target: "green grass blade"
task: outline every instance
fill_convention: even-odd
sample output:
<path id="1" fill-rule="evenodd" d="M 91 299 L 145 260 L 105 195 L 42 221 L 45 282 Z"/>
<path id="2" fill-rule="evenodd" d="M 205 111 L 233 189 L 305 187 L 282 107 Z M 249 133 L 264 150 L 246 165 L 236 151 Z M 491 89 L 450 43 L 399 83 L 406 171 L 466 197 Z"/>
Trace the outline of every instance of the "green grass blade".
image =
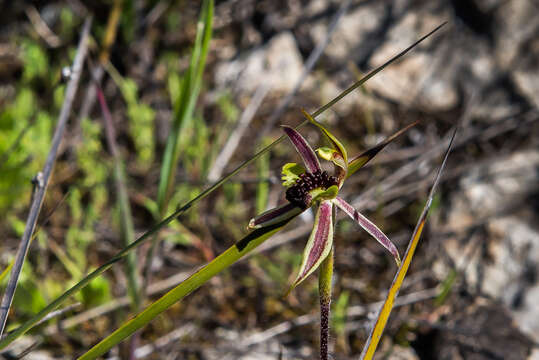
<path id="1" fill-rule="evenodd" d="M 174 107 L 174 119 L 171 131 L 167 141 L 161 170 L 157 201 L 162 216 L 167 209 L 169 197 L 174 181 L 174 173 L 180 156 L 180 152 L 188 139 L 186 129 L 192 121 L 194 108 L 201 88 L 202 78 L 205 66 L 207 55 L 212 34 L 213 15 L 214 5 L 213 0 L 205 0 L 203 5 L 189 67 L 186 72 L 181 84 L 181 90 L 177 99 L 173 99 Z"/>
<path id="2" fill-rule="evenodd" d="M 379 312 L 375 323 L 361 354 L 361 360 L 371 360 L 373 357 L 392 309 L 394 303 L 410 265 L 422 233 L 435 192 L 448 157 L 458 128 L 455 128 L 442 163 L 438 171 L 437 175 L 430 192 L 426 203 L 420 216 L 401 264 L 395 276 L 386 298 Z"/>
<path id="3" fill-rule="evenodd" d="M 231 172 L 198 195 L 183 205 L 179 207 L 170 215 L 156 224 L 149 230 L 128 246 L 123 249 L 107 262 L 96 269 L 53 301 L 42 310 L 31 318 L 18 328 L 9 334 L 0 341 L 0 349 L 3 349 L 13 341 L 25 333 L 50 312 L 59 307 L 64 301 L 84 287 L 92 280 L 107 270 L 114 264 L 118 262 L 132 250 L 146 242 L 161 229 L 167 225 L 177 217 L 183 214 L 199 201 L 205 198 L 235 175 L 242 169 L 270 150 L 274 146 L 284 140 L 284 136 L 282 136 L 262 149 L 252 157 L 242 163 Z M 354 89 L 360 86 L 373 76 L 380 71 L 382 67 L 386 67 L 409 51 L 421 41 L 425 39 L 446 23 L 444 23 L 422 38 L 412 46 L 402 51 L 380 67 L 373 70 L 368 74 L 353 85 L 349 89 Z M 331 106 L 325 105 L 310 115 L 315 118 Z M 341 94 L 327 104 L 333 105 L 342 98 Z M 296 128 L 298 128 L 306 124 L 309 121 L 305 121 Z M 347 93 L 351 92 L 347 89 Z"/>
<path id="4" fill-rule="evenodd" d="M 79 360 L 83 360 L 94 359 L 101 355 L 144 326 L 161 313 L 180 300 L 195 290 L 217 274 L 237 261 L 284 227 L 291 219 L 266 227 L 254 230 L 237 243 L 228 249 L 212 261 L 153 303 L 131 320 L 127 322 L 80 357 Z"/>
<path id="5" fill-rule="evenodd" d="M 256 189 L 256 213 L 259 214 L 265 211 L 268 202 L 270 183 L 265 179 L 268 179 L 270 175 L 270 160 L 269 155 L 260 157 L 257 161 L 257 173 L 258 181 Z M 264 139 L 262 143 L 266 142 Z"/>

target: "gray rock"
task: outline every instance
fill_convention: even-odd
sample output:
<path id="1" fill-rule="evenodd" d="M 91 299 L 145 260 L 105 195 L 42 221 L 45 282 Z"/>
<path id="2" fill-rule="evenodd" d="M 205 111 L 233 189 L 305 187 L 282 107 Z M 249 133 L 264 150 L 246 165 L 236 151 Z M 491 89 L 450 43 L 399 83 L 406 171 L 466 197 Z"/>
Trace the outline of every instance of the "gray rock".
<path id="1" fill-rule="evenodd" d="M 367 87 L 392 100 L 397 101 L 405 106 L 418 105 L 432 111 L 439 111 L 451 109 L 457 104 L 458 96 L 452 76 L 451 67 L 443 67 L 441 62 L 446 60 L 439 51 L 422 52 L 417 48 L 397 63 L 393 64 L 367 82 Z M 439 17 L 427 14 L 409 13 L 396 25 L 391 29 L 385 42 L 375 53 L 369 62 L 372 68 L 378 67 L 432 29 L 444 21 Z M 425 44 L 432 43 L 432 39 L 426 40 Z"/>
<path id="2" fill-rule="evenodd" d="M 219 64 L 215 72 L 215 80 L 218 87 L 225 88 L 233 86 L 239 92 L 252 92 L 261 84 L 265 82 L 270 83 L 274 91 L 286 92 L 291 91 L 301 74 L 303 67 L 302 59 L 298 49 L 293 35 L 289 32 L 284 32 L 272 38 L 266 46 L 260 47 L 245 54 L 238 59 L 233 60 Z"/>
<path id="3" fill-rule="evenodd" d="M 537 227 L 537 214 L 528 200 L 530 196 L 539 190 L 539 150 L 530 150 L 513 154 L 492 163 L 478 166 L 460 180 L 461 191 L 452 196 L 451 205 L 445 230 L 456 235 L 441 242 L 443 251 L 463 274 L 465 282 L 472 293 L 478 291 L 500 301 L 509 308 L 520 329 L 535 340 L 539 342 L 539 309 L 536 300 L 539 295 L 539 285 L 535 282 L 539 275 L 537 267 L 539 260 L 539 231 Z M 434 267 L 435 272 L 443 279 L 448 269 L 441 260 Z M 478 226 L 483 226 L 485 234 L 470 237 L 469 230 Z"/>
<path id="4" fill-rule="evenodd" d="M 356 9 L 342 16 L 338 24 L 324 53 L 325 55 L 333 58 L 333 60 L 346 62 L 357 59 L 352 59 L 355 50 L 365 42 L 369 40 L 369 34 L 382 26 L 383 16 L 384 9 L 386 5 L 382 2 L 377 2 L 372 5 L 364 6 L 360 6 Z M 328 28 L 328 19 L 323 19 L 311 25 L 309 31 L 315 43 L 319 43 L 323 42 L 327 34 Z M 311 6 L 311 8 L 322 8 L 320 1 L 315 1 Z M 315 12 L 311 9 L 310 12 Z"/>

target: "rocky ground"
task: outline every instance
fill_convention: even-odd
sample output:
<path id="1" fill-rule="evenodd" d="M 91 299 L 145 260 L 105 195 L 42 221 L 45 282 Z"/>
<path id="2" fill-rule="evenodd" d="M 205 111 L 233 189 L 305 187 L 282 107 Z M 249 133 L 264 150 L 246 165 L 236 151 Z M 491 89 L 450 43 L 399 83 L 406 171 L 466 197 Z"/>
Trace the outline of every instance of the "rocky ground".
<path id="1" fill-rule="evenodd" d="M 221 168 L 212 169 L 208 177 L 211 182 L 253 153 L 259 139 L 280 135 L 279 124 L 296 125 L 302 120 L 299 108 L 313 110 L 326 103 L 366 72 L 382 63 L 446 20 L 447 24 L 438 33 L 403 58 L 380 73 L 321 117 L 355 154 L 418 118 L 423 122 L 382 153 L 346 187 L 344 196 L 381 226 L 403 252 L 453 126 L 460 126 L 433 214 L 402 292 L 403 304 L 392 313 L 377 359 L 539 359 L 539 172 L 539 2 L 530 0 L 374 1 L 285 1 L 223 0 L 216 3 L 215 30 L 200 106 L 207 115 L 214 111 L 216 94 L 227 90 L 241 110 L 254 106 L 257 115 L 229 131 L 241 140 Z M 250 260 L 211 282 L 211 287 L 199 291 L 143 335 L 139 356 L 151 358 L 228 359 L 293 359 L 317 357 L 317 306 L 315 281 L 287 299 L 281 297 L 288 280 L 277 281 L 267 274 L 264 260 Z M 370 316 L 389 285 L 394 271 L 389 258 L 352 225 L 342 220 L 337 233 L 335 299 L 341 319 L 334 323 L 333 359 L 357 359 L 367 334 Z M 137 80 L 143 102 L 156 109 L 157 149 L 164 145 L 171 116 L 163 78 L 154 61 L 162 51 L 186 47 L 194 33 L 161 33 L 163 12 L 130 44 L 120 43 L 110 56 L 125 75 Z M 307 214 L 274 240 L 290 252 L 300 251 L 310 230 L 311 215 Z M 176 272 L 175 263 L 190 271 L 180 247 L 169 243 L 156 267 L 160 277 Z M 218 254 L 232 241 L 220 232 L 220 214 L 208 215 L 207 229 L 202 236 Z M 277 181 L 282 160 L 295 159 L 287 149 L 272 156 L 269 207 L 280 201 L 281 188 Z M 61 358 L 56 346 L 74 341 L 71 335 L 63 339 L 46 340 L 44 348 L 26 358 Z M 236 222 L 244 225 L 254 212 L 246 196 Z M 311 71 L 304 71 L 317 47 L 327 43 Z M 283 254 L 274 248 L 259 254 L 275 264 Z M 199 8 L 185 5 L 182 21 L 192 22 Z M 204 261 L 204 256 L 191 250 L 190 257 L 193 266 Z M 307 129 L 304 134 L 315 143 L 319 138 L 315 130 Z M 145 231 L 148 221 L 138 220 L 138 231 Z M 94 324 L 92 336 L 99 336 L 99 326 Z M 294 93 L 286 107 L 282 104 L 290 93 Z M 113 111 L 125 111 L 117 101 Z M 218 120 L 208 120 L 209 126 L 217 126 Z M 242 279 L 246 272 L 252 275 L 251 280 Z M 123 59 L 122 51 L 132 55 Z"/>

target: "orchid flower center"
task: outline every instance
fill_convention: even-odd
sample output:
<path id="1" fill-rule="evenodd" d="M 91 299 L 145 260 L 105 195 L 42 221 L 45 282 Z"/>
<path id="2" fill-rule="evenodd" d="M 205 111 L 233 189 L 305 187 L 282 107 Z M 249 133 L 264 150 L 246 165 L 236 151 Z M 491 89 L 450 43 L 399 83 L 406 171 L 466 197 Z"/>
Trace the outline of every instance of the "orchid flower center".
<path id="1" fill-rule="evenodd" d="M 311 205 L 312 196 L 311 192 L 316 189 L 321 189 L 325 190 L 334 185 L 338 185 L 338 179 L 335 177 L 328 174 L 327 171 L 317 171 L 313 173 L 307 172 L 300 175 L 296 183 L 287 189 L 286 194 L 286 199 L 291 203 L 301 208 L 306 209 Z"/>

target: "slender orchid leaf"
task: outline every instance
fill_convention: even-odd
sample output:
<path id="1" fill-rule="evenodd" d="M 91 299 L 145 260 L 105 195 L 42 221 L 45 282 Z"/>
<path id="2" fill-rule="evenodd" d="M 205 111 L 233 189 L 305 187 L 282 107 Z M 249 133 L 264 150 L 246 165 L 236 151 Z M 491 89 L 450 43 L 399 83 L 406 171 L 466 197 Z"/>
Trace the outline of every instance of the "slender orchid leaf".
<path id="1" fill-rule="evenodd" d="M 153 303 L 131 320 L 127 322 L 80 357 L 79 360 L 83 360 L 94 359 L 103 354 L 111 348 L 119 343 L 147 324 L 158 315 L 205 283 L 211 278 L 237 261 L 242 257 L 250 252 L 285 226 L 292 219 L 287 219 L 279 223 L 266 227 L 254 230 L 245 237 L 195 273 Z"/>
<path id="2" fill-rule="evenodd" d="M 376 322 L 373 327 L 366 343 L 363 349 L 360 360 L 371 360 L 373 357 L 378 344 L 380 340 L 394 303 L 407 272 L 414 254 L 424 227 L 432 202 L 436 190 L 452 146 L 458 128 L 455 128 L 442 163 L 439 169 L 423 210 L 419 218 L 405 254 L 402 263 L 395 276 L 386 298 L 378 314 Z"/>
<path id="3" fill-rule="evenodd" d="M 411 128 L 417 125 L 421 121 L 415 121 L 387 138 L 383 141 L 375 146 L 365 151 L 351 160 L 348 164 L 348 169 L 347 178 L 356 172 L 380 152 L 383 148 L 406 132 Z"/>
<path id="4" fill-rule="evenodd" d="M 283 180 L 283 186 L 285 187 L 289 187 L 293 185 L 300 179 L 300 175 L 304 173 L 305 173 L 306 170 L 301 165 L 294 163 L 286 163 L 282 168 L 282 175 L 281 179 Z"/>
<path id="5" fill-rule="evenodd" d="M 0 350 L 7 346 L 16 339 L 24 334 L 50 312 L 57 308 L 72 295 L 73 295 L 83 288 L 92 280 L 108 270 L 111 266 L 119 261 L 136 248 L 152 239 L 152 236 L 179 216 L 183 214 L 200 201 L 206 198 L 234 176 L 241 170 L 269 151 L 276 145 L 284 140 L 285 136 L 283 135 L 240 164 L 230 172 L 212 185 L 184 204 L 179 206 L 173 213 L 156 224 L 139 238 L 128 246 L 119 251 L 115 256 L 105 263 L 97 268 L 70 288 L 18 328 L 0 340 Z M 315 118 L 324 112 L 347 95 L 362 85 L 375 75 L 394 62 L 399 59 L 446 24 L 446 21 L 419 39 L 414 43 L 391 58 L 387 62 L 372 70 L 366 75 L 357 81 L 329 102 L 312 113 L 311 116 Z M 297 129 L 305 125 L 308 121 L 306 120 L 295 128 Z M 356 171 L 363 165 L 357 166 Z"/>
<path id="6" fill-rule="evenodd" d="M 356 210 L 353 206 L 348 203 L 343 199 L 337 196 L 332 202 L 337 206 L 353 219 L 366 231 L 372 236 L 385 248 L 392 254 L 398 266 L 401 264 L 400 256 L 396 247 L 386 235 L 373 223 L 363 215 Z"/>
<path id="7" fill-rule="evenodd" d="M 285 133 L 293 144 L 296 150 L 302 158 L 307 169 L 311 173 L 321 171 L 321 167 L 317 157 L 315 153 L 311 147 L 301 134 L 293 128 L 286 126 L 282 126 Z"/>
<path id="8" fill-rule="evenodd" d="M 273 225 L 277 223 L 281 222 L 285 220 L 289 220 L 304 211 L 304 210 L 290 203 L 287 203 L 283 205 L 273 209 L 269 210 L 250 220 L 249 224 L 249 228 L 255 229 Z"/>
<path id="9" fill-rule="evenodd" d="M 303 281 L 313 272 L 317 269 L 320 264 L 329 254 L 333 243 L 333 236 L 332 213 L 333 207 L 331 201 L 322 201 L 319 207 L 315 218 L 314 227 L 303 253 L 303 258 L 299 273 L 288 292 L 288 293 Z"/>
<path id="10" fill-rule="evenodd" d="M 340 154 L 344 160 L 345 164 L 348 164 L 348 160 L 347 153 L 345 148 L 335 136 L 329 131 L 320 123 L 317 121 L 309 114 L 303 109 L 302 108 L 302 112 L 304 115 L 309 121 L 310 122 L 318 127 L 328 139 L 332 144 L 334 147 Z"/>

